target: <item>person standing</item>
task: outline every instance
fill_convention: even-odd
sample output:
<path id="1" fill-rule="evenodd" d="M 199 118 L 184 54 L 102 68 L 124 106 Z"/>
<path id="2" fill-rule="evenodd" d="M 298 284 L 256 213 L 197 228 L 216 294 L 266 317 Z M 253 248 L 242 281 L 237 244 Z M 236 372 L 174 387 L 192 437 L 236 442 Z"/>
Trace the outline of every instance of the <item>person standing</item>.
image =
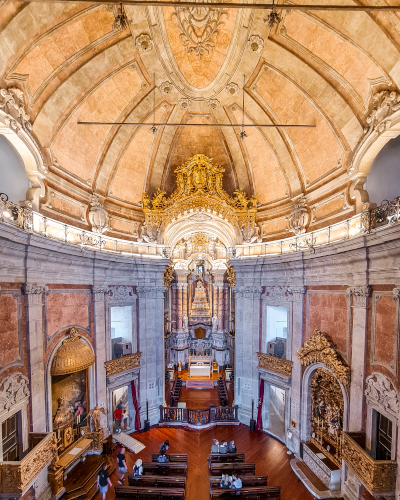
<path id="1" fill-rule="evenodd" d="M 97 485 L 99 489 L 100 494 L 102 494 L 102 499 L 105 500 L 109 485 L 110 486 L 112 486 L 107 470 L 107 466 L 104 462 L 99 472 L 97 478 Z"/>
<path id="2" fill-rule="evenodd" d="M 117 459 L 117 463 L 119 475 L 119 479 L 118 484 L 122 484 L 125 479 L 125 477 L 124 477 L 127 472 L 126 458 L 124 452 L 125 454 L 125 448 L 122 447 L 119 453 L 116 458 Z"/>
<path id="3" fill-rule="evenodd" d="M 122 412 L 123 412 L 122 408 L 118 408 L 119 404 L 114 411 L 114 430 L 117 434 L 121 432 L 121 426 Z"/>

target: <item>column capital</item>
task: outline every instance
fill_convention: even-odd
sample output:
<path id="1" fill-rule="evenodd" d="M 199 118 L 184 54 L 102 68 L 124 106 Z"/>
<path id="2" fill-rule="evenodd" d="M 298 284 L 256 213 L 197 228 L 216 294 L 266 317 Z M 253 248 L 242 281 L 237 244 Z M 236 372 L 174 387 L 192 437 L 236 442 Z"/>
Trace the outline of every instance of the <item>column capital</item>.
<path id="1" fill-rule="evenodd" d="M 368 300 L 370 296 L 371 292 L 371 287 L 367 285 L 360 285 L 358 286 L 348 287 L 346 291 L 347 295 L 349 296 L 350 300 L 353 299 L 352 303 L 352 307 L 359 308 L 368 308 Z"/>
<path id="2" fill-rule="evenodd" d="M 176 285 L 176 289 L 179 289 L 184 290 L 188 288 L 188 284 L 186 282 L 182 283 L 183 282 L 178 282 Z"/>
<path id="3" fill-rule="evenodd" d="M 107 291 L 108 291 L 108 287 L 104 285 L 98 285 L 100 286 L 94 285 L 91 286 L 91 291 L 94 297 L 95 302 L 96 301 L 100 301 L 104 300 L 105 296 L 104 296 Z"/>
<path id="4" fill-rule="evenodd" d="M 49 292 L 48 286 L 29 283 L 24 283 L 21 288 L 21 291 L 23 295 L 27 296 L 27 301 L 29 306 L 38 305 L 43 305 L 43 296 L 47 296 Z"/>
<path id="5" fill-rule="evenodd" d="M 235 286 L 234 289 L 237 298 L 249 298 L 258 299 L 261 297 L 262 289 L 261 287 L 253 286 Z"/>
<path id="6" fill-rule="evenodd" d="M 393 300 L 398 301 L 400 298 L 400 285 L 396 285 L 396 287 L 392 290 L 393 296 L 394 294 Z"/>
<path id="7" fill-rule="evenodd" d="M 164 292 L 168 289 L 164 286 L 140 286 L 138 287 L 137 288 L 137 293 L 140 299 L 141 298 L 164 298 Z"/>
<path id="8" fill-rule="evenodd" d="M 305 286 L 293 286 L 291 287 L 290 288 L 290 292 L 292 295 L 292 300 L 295 301 L 302 301 L 303 299 L 303 297 L 307 290 Z"/>

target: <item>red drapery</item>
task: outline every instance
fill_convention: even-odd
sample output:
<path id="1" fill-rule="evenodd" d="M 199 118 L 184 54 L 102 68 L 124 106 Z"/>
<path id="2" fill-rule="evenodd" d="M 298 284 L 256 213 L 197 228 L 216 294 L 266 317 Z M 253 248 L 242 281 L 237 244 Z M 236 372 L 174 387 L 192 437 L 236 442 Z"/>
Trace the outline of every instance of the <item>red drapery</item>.
<path id="1" fill-rule="evenodd" d="M 256 430 L 261 430 L 263 429 L 262 420 L 262 409 L 264 394 L 264 380 L 260 378 L 259 395 L 258 408 L 258 412 L 256 426 Z"/>
<path id="2" fill-rule="evenodd" d="M 133 403 L 135 410 L 135 430 L 140 430 L 141 426 L 139 413 L 140 407 L 139 409 L 136 393 L 135 383 L 133 379 L 131 382 L 132 395 Z"/>

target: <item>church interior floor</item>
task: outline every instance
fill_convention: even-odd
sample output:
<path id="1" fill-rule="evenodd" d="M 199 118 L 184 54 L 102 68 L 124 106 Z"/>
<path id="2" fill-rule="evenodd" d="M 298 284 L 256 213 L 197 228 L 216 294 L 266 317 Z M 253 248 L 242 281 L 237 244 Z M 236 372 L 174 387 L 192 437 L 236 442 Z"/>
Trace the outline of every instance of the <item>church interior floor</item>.
<path id="1" fill-rule="evenodd" d="M 186 500 L 205 500 L 209 498 L 209 474 L 207 461 L 213 438 L 220 440 L 234 440 L 239 452 L 246 452 L 246 462 L 254 462 L 256 466 L 256 474 L 268 474 L 268 484 L 272 486 L 281 486 L 281 500 L 314 500 L 312 496 L 291 469 L 290 461 L 294 456 L 286 454 L 287 448 L 269 435 L 259 431 L 250 432 L 249 427 L 244 425 L 237 426 L 218 426 L 198 431 L 180 428 L 162 427 L 155 426 L 147 432 L 140 432 L 132 435 L 147 447 L 137 455 L 127 451 L 125 452 L 128 469 L 130 473 L 135 462 L 139 458 L 146 462 L 151 460 L 150 454 L 158 452 L 161 443 L 168 438 L 170 444 L 168 453 L 186 453 L 188 457 L 188 466 L 186 496 Z M 113 488 L 109 488 L 106 499 L 114 500 L 115 496 Z M 117 469 L 111 476 L 112 484 L 116 485 L 118 480 Z M 93 499 L 101 500 L 101 496 L 98 492 Z"/>
<path id="2" fill-rule="evenodd" d="M 189 377 L 188 369 L 185 369 L 180 372 L 176 371 L 175 372 L 174 377 L 179 377 L 183 380 L 216 380 L 220 377 L 225 375 L 225 370 L 222 370 L 218 372 L 212 372 L 212 373 L 211 377 L 205 377 L 199 376 L 193 377 Z"/>
<path id="3" fill-rule="evenodd" d="M 220 403 L 217 386 L 212 389 L 186 389 L 186 387 L 182 387 L 179 399 L 179 402 L 185 402 L 188 409 L 207 409 L 211 403 L 220 407 Z M 231 382 L 227 382 L 228 396 L 228 405 L 231 406 L 234 400 L 233 385 Z M 172 389 L 173 381 L 169 381 L 166 389 L 167 405 L 170 405 L 170 392 Z M 204 377 L 199 377 L 196 379 L 207 379 Z"/>

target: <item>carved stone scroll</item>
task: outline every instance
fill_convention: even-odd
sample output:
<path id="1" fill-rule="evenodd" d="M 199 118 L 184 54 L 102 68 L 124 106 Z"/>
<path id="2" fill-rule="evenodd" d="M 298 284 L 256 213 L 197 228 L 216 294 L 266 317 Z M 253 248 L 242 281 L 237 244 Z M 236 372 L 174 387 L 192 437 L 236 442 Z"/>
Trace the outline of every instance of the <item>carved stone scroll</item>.
<path id="1" fill-rule="evenodd" d="M 397 391 L 394 385 L 385 375 L 378 373 L 374 373 L 366 378 L 366 386 L 365 395 L 368 404 L 382 406 L 388 413 L 397 418 L 399 413 L 399 404 Z"/>
<path id="2" fill-rule="evenodd" d="M 349 387 L 350 383 L 350 369 L 341 359 L 339 354 L 336 350 L 336 346 L 329 337 L 317 330 L 314 330 L 314 332 L 310 339 L 304 343 L 303 347 L 297 350 L 297 355 L 302 365 L 307 366 L 313 363 L 320 362 L 324 363 L 334 374 L 339 381 L 345 386 Z"/>

